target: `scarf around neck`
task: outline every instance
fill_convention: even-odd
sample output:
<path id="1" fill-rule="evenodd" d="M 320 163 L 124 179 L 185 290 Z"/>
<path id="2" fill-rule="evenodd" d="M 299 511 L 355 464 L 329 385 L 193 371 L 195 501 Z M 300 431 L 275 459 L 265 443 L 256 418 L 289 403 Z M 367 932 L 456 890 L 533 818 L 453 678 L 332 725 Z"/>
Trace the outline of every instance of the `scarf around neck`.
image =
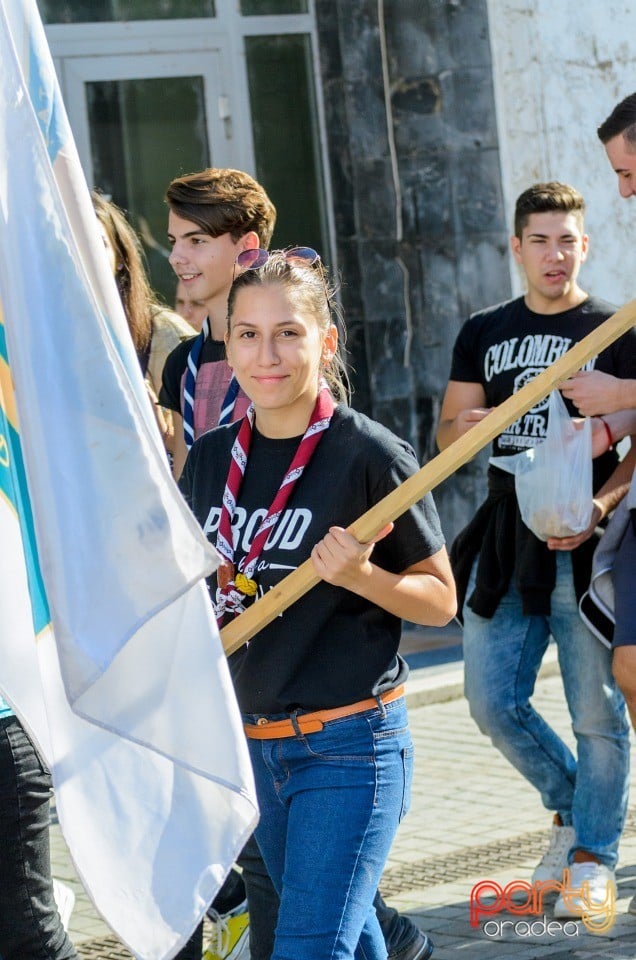
<path id="1" fill-rule="evenodd" d="M 183 399 L 183 423 L 184 439 L 188 451 L 194 442 L 195 438 L 194 406 L 197 374 L 200 366 L 203 347 L 206 340 L 210 335 L 210 322 L 208 316 L 203 323 L 201 331 L 194 341 L 188 355 L 185 375 Z M 230 423 L 239 391 L 238 381 L 232 376 L 222 403 L 218 425 Z"/>
<path id="2" fill-rule="evenodd" d="M 217 585 L 215 611 L 219 625 L 226 613 L 238 614 L 244 610 L 244 598 L 255 595 L 257 588 L 253 575 L 268 537 L 281 516 L 294 488 L 310 461 L 322 437 L 330 424 L 335 405 L 329 387 L 321 387 L 307 428 L 276 494 L 252 541 L 241 572 L 235 573 L 232 521 L 238 500 L 247 465 L 253 433 L 254 409 L 252 404 L 242 421 L 232 449 L 230 465 L 223 495 L 216 547 L 226 561 L 217 571 Z"/>

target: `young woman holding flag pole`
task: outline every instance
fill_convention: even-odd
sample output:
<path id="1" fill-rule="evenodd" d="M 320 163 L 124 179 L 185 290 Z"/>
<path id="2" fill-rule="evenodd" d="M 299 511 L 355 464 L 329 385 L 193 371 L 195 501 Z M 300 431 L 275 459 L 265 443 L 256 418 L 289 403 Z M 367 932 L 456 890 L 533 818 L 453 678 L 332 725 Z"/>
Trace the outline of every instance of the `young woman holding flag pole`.
<path id="1" fill-rule="evenodd" d="M 233 283 L 228 304 L 227 356 L 235 377 L 253 404 L 242 421 L 208 432 L 192 445 L 181 480 L 182 490 L 197 517 L 225 560 L 209 584 L 220 624 L 228 621 L 310 556 L 322 581 L 229 660 L 254 766 L 261 817 L 255 836 L 281 899 L 273 960 L 311 960 L 386 957 L 386 948 L 372 903 L 396 828 L 408 805 L 413 753 L 402 689 L 408 668 L 397 654 L 402 617 L 423 624 L 444 625 L 455 613 L 454 587 L 435 508 L 430 495 L 381 532 L 374 543 L 358 543 L 345 529 L 353 520 L 419 468 L 411 448 L 384 428 L 346 406 L 331 292 L 317 253 L 305 247 L 287 251 L 245 250 L 236 260 L 242 270 Z"/>

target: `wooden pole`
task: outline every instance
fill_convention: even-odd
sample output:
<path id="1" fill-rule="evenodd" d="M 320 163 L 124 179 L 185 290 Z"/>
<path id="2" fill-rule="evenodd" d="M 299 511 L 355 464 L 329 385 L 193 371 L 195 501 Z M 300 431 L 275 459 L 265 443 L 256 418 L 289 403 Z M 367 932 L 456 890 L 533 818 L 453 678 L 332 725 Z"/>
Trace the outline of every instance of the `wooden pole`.
<path id="1" fill-rule="evenodd" d="M 481 449 L 544 398 L 554 389 L 633 326 L 636 322 L 636 300 L 632 300 L 600 325 L 560 358 L 495 409 L 491 413 L 371 508 L 347 529 L 361 542 L 368 542 L 381 530 L 477 454 Z M 228 657 L 320 581 L 309 558 L 255 603 L 220 631 L 225 652 Z"/>

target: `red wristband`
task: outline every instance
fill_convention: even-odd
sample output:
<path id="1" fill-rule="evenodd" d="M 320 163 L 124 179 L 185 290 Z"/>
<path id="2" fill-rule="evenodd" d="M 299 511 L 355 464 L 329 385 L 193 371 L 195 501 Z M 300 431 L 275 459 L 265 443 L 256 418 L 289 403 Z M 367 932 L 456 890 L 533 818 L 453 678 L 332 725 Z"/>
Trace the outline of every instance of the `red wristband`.
<path id="1" fill-rule="evenodd" d="M 614 442 L 610 428 L 606 420 L 602 416 L 598 417 L 598 418 L 604 426 L 608 441 L 608 451 L 611 450 L 614 445 Z"/>

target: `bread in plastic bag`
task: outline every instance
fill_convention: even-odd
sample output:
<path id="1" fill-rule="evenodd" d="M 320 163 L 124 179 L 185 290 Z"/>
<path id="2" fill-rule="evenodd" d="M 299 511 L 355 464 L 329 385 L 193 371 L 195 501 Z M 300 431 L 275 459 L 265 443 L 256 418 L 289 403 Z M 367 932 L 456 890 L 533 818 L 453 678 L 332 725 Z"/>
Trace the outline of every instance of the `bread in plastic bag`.
<path id="1" fill-rule="evenodd" d="M 491 457 L 489 463 L 514 475 L 516 493 L 522 520 L 538 538 L 544 541 L 551 537 L 564 538 L 583 532 L 590 525 L 593 508 L 592 447 L 591 421 L 587 418 L 578 428 L 572 421 L 559 391 L 555 390 L 550 394 L 548 408 L 548 425 L 546 439 L 536 446 L 510 456 Z"/>

